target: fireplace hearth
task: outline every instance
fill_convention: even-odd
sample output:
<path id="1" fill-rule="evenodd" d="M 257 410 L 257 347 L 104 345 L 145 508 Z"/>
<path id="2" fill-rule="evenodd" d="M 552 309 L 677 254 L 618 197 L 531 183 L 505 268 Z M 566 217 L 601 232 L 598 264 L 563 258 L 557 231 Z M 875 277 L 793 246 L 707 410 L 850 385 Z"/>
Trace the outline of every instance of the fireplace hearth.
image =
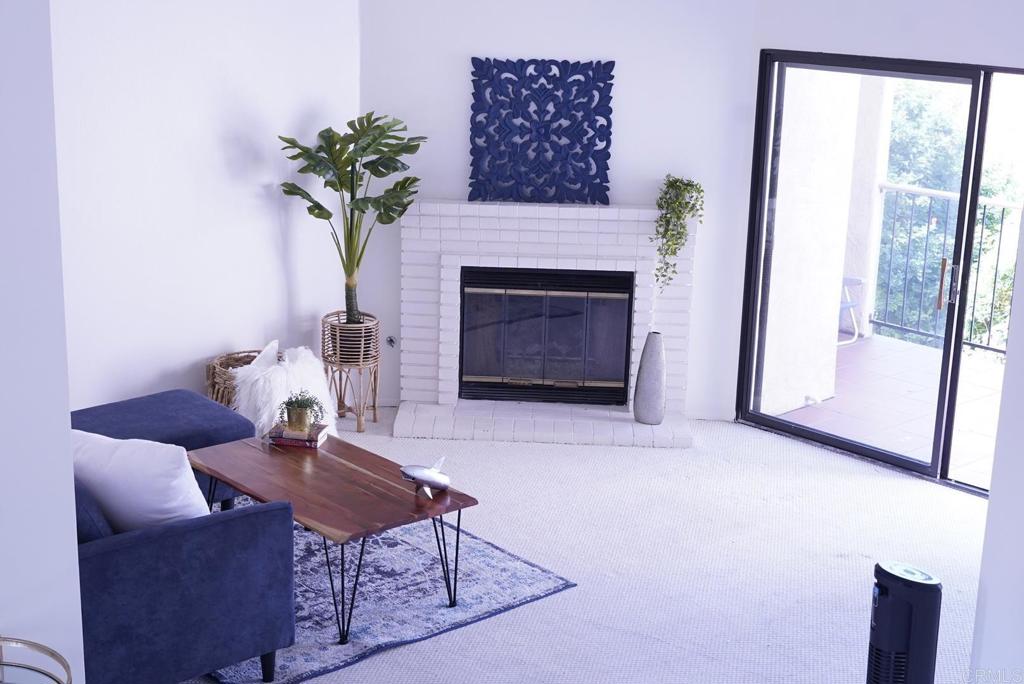
<path id="1" fill-rule="evenodd" d="M 463 398 L 625 405 L 628 397 L 634 282 L 633 272 L 482 267 L 462 267 L 459 396 Z"/>

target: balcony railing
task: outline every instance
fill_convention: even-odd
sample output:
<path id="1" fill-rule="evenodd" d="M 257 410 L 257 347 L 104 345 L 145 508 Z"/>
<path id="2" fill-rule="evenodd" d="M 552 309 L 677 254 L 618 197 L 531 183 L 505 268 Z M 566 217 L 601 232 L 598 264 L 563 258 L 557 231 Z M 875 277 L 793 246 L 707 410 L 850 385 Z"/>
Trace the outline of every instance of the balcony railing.
<path id="1" fill-rule="evenodd" d="M 939 347 L 944 336 L 946 307 L 936 305 L 942 283 L 941 262 L 943 258 L 952 260 L 959 197 L 957 193 L 884 183 L 879 185 L 883 196 L 882 220 L 875 307 L 871 322 L 894 336 Z M 961 293 L 961 300 L 968 308 L 963 342 L 970 347 L 1005 353 L 1010 302 L 1013 286 L 1021 203 L 998 199 L 980 198 L 973 244 L 971 248 L 971 278 L 968 290 Z"/>

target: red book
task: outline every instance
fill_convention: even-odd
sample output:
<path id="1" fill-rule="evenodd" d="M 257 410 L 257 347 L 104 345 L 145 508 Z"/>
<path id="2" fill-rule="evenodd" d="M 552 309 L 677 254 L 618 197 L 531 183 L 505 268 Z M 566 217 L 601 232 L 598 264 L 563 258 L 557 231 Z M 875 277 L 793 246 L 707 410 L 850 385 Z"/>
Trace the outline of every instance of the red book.
<path id="1" fill-rule="evenodd" d="M 271 437 L 269 441 L 274 445 L 294 447 L 317 448 L 326 440 L 326 433 L 323 433 L 323 438 L 317 441 L 304 440 L 284 438 Z"/>
<path id="2" fill-rule="evenodd" d="M 283 446 L 296 446 L 301 447 L 316 448 L 322 444 L 326 439 L 328 433 L 324 424 L 316 424 L 312 426 L 308 434 L 292 432 L 287 430 L 285 425 L 278 423 L 272 428 L 268 434 L 269 440 L 271 443 Z"/>

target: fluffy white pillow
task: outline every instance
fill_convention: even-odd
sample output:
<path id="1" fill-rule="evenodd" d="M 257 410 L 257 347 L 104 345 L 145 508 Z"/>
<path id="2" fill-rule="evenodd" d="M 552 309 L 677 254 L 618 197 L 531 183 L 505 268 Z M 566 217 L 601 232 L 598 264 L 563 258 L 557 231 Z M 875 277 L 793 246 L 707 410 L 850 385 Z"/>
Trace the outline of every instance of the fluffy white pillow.
<path id="1" fill-rule="evenodd" d="M 210 514 L 209 510 L 188 462 L 186 451 L 182 447 L 144 440 L 120 440 L 72 429 L 72 448 L 75 478 L 84 485 L 95 498 L 115 531 L 127 531 Z"/>
<path id="2" fill-rule="evenodd" d="M 278 420 L 279 406 L 292 394 L 305 389 L 321 401 L 326 411 L 325 421 L 331 434 L 336 434 L 334 417 L 336 408 L 332 400 L 322 361 L 307 347 L 289 348 L 282 353 L 283 359 L 279 364 L 277 359 L 279 346 L 276 340 L 267 345 L 250 365 L 234 369 L 236 391 L 232 408 L 253 422 L 258 436 L 265 435 Z"/>
<path id="3" fill-rule="evenodd" d="M 257 437 L 266 434 L 273 426 L 277 419 L 278 406 L 288 397 L 287 371 L 278 362 L 278 341 L 276 340 L 266 346 L 251 364 L 234 369 L 236 389 L 232 408 L 255 424 Z"/>

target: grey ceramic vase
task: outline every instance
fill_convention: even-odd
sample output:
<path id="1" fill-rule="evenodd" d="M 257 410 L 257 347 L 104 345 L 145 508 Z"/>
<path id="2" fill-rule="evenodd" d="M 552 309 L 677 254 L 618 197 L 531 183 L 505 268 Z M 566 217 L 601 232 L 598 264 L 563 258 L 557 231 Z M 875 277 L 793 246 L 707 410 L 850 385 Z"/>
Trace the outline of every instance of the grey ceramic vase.
<path id="1" fill-rule="evenodd" d="M 666 366 L 663 341 L 661 334 L 657 332 L 649 332 L 641 356 L 634 390 L 633 409 L 635 420 L 641 423 L 652 425 L 659 425 L 664 421 L 666 397 Z"/>

